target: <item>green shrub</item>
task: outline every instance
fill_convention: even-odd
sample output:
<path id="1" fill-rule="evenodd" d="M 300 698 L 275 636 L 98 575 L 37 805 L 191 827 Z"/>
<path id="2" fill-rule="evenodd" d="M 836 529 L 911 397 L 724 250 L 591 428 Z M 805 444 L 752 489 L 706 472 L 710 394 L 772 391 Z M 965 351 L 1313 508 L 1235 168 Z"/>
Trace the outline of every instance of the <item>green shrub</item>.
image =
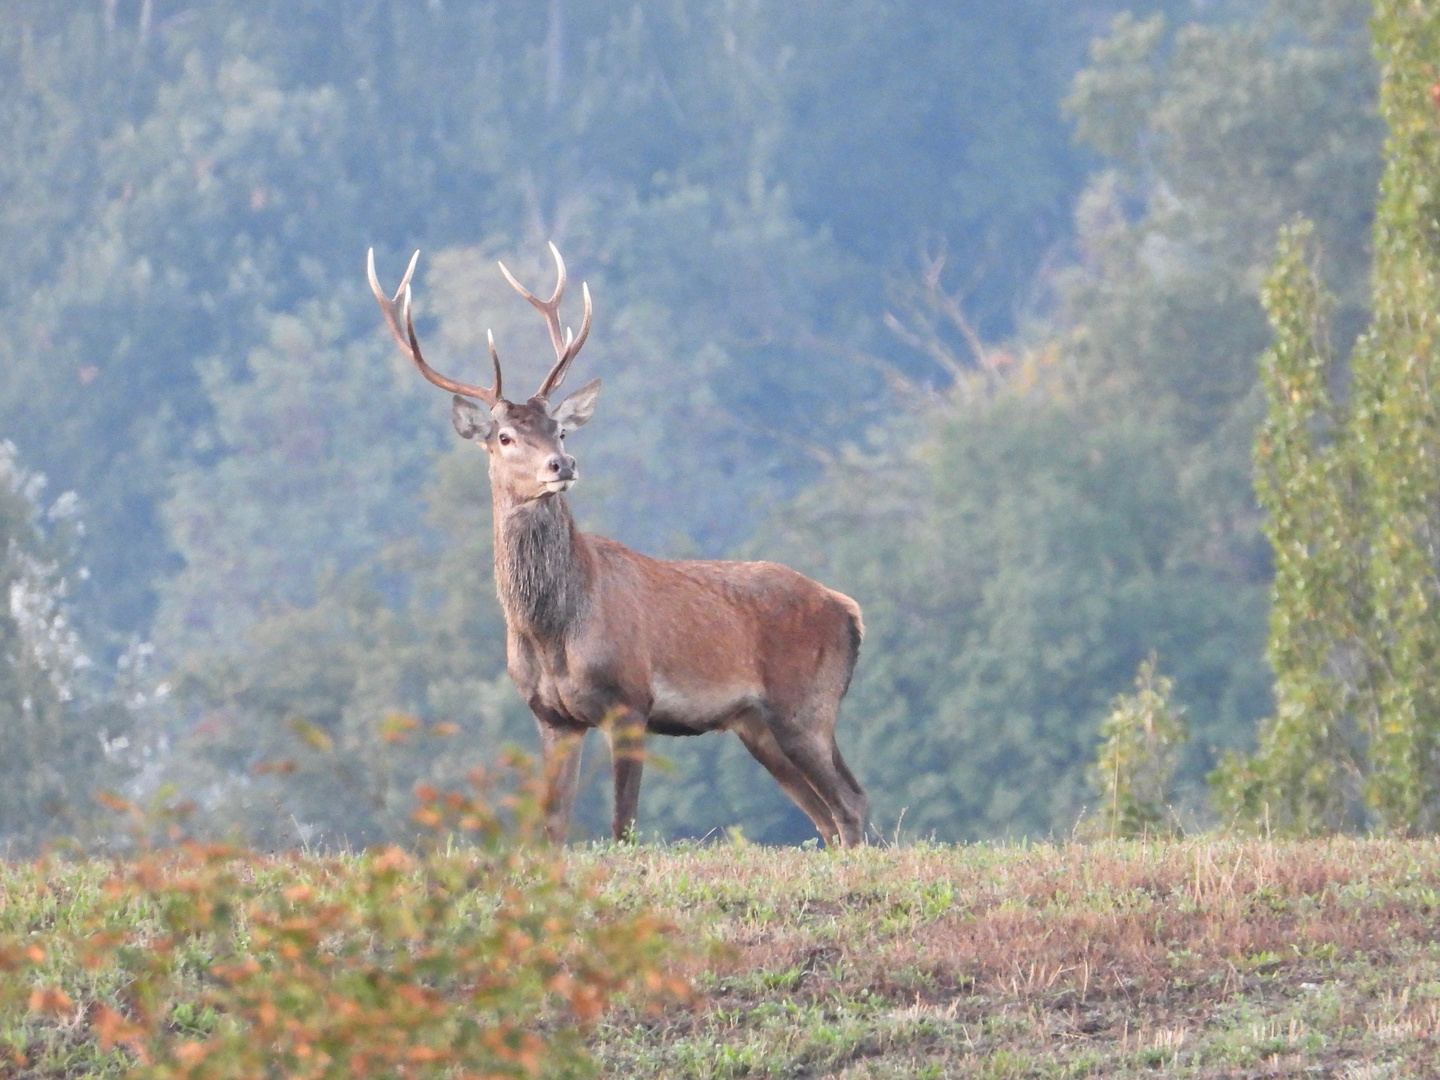
<path id="1" fill-rule="evenodd" d="M 1088 779 L 1100 802 L 1088 821 L 1089 831 L 1099 836 L 1120 837 L 1174 833 L 1176 829 L 1167 798 L 1180 746 L 1188 738 L 1182 709 L 1171 702 L 1172 680 L 1157 673 L 1157 657 L 1153 654 L 1139 665 L 1134 693 L 1118 695 L 1101 727 L 1103 742 Z"/>

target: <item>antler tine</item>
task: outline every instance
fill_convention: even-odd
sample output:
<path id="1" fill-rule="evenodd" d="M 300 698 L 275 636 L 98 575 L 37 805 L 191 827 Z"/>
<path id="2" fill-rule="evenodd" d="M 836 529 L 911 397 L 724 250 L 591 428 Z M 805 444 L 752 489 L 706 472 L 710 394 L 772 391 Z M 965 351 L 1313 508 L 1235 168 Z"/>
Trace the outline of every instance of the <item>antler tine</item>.
<path id="1" fill-rule="evenodd" d="M 554 291 L 548 301 L 541 300 L 519 283 L 502 261 L 498 263 L 503 275 L 515 290 L 540 311 L 545 318 L 557 357 L 563 354 L 567 342 L 563 340 L 559 315 L 559 306 L 567 281 L 567 273 L 563 259 L 552 241 L 549 246 L 557 266 L 557 283 Z"/>
<path id="2" fill-rule="evenodd" d="M 563 332 L 559 312 L 560 303 L 567 283 L 567 270 L 563 259 L 556 245 L 550 241 L 549 247 L 557 267 L 557 283 L 549 300 L 541 300 L 521 285 L 502 262 L 498 264 L 505 278 L 517 292 L 541 312 L 545 319 L 557 360 L 536 394 L 540 397 L 547 397 L 562 381 L 570 363 L 583 345 L 591 324 L 592 306 L 587 284 L 582 283 L 585 311 L 582 327 L 578 338 L 567 331 Z"/>
<path id="3" fill-rule="evenodd" d="M 584 312 L 581 328 L 578 335 L 573 336 L 567 328 L 566 347 L 539 390 L 538 396 L 547 397 L 562 383 L 568 371 L 570 364 L 583 346 L 589 334 L 592 320 L 592 304 L 587 283 L 582 283 L 582 293 L 584 304 Z"/>
<path id="4" fill-rule="evenodd" d="M 414 253 L 400 284 L 393 298 L 387 298 L 380 284 L 375 268 L 373 246 L 367 252 L 367 274 L 370 286 L 381 308 L 387 323 L 395 339 L 403 351 L 410 355 L 410 345 L 405 334 L 402 306 L 400 302 L 402 295 L 408 299 L 410 281 L 420 256 L 419 249 Z"/>
<path id="5" fill-rule="evenodd" d="M 495 384 L 493 388 L 486 388 L 449 379 L 431 368 L 424 360 L 413 324 L 410 281 L 421 252 L 415 252 L 399 287 L 393 297 L 386 298 L 375 271 L 373 248 L 367 254 L 367 272 L 370 285 L 397 342 L 427 380 L 450 392 L 478 399 L 492 408 L 501 401 L 501 383 L 499 358 L 491 338 L 491 350 L 495 373 Z"/>
<path id="6" fill-rule="evenodd" d="M 487 329 L 487 338 L 492 359 L 495 379 L 493 391 L 497 399 L 501 399 L 502 393 L 501 386 L 502 382 L 500 361 L 494 339 L 493 330 Z"/>

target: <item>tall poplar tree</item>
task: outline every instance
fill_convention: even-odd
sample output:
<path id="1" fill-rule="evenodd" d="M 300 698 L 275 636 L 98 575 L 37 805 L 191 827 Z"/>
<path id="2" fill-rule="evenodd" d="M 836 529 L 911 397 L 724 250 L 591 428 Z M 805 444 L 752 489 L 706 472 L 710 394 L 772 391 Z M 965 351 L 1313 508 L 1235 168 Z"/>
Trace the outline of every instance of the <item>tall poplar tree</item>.
<path id="1" fill-rule="evenodd" d="M 1314 227 L 1304 219 L 1282 231 L 1279 256 L 1262 294 L 1276 340 L 1261 359 L 1261 378 L 1268 409 L 1257 436 L 1254 458 L 1256 496 L 1267 514 L 1264 530 L 1273 550 L 1274 572 L 1268 658 L 1274 670 L 1276 711 L 1261 724 L 1259 749 L 1251 757 L 1231 752 L 1212 778 L 1219 807 L 1227 818 L 1246 818 L 1286 832 L 1306 834 L 1337 829 L 1363 819 L 1357 779 L 1364 774 L 1363 717 L 1369 713 L 1368 651 L 1364 647 L 1368 590 L 1365 578 L 1365 525 L 1353 430 L 1344 405 L 1333 394 L 1337 361 L 1327 331 L 1334 304 L 1307 258 Z"/>
<path id="2" fill-rule="evenodd" d="M 1375 233 L 1374 324 L 1354 358 L 1355 439 L 1359 464 L 1368 482 L 1372 531 L 1369 572 L 1374 607 L 1370 634 L 1376 655 L 1378 721 L 1372 734 L 1369 798 L 1386 827 L 1402 831 L 1433 831 L 1440 819 L 1440 682 L 1434 677 L 1440 656 L 1440 579 L 1437 575 L 1440 504 L 1440 319 L 1435 302 L 1440 293 L 1440 94 L 1436 67 L 1440 60 L 1440 5 L 1378 0 L 1373 27 L 1382 68 L 1381 110 L 1390 130 Z"/>
<path id="3" fill-rule="evenodd" d="M 1263 726 L 1260 752 L 1246 762 L 1232 757 L 1216 778 L 1223 806 L 1301 833 L 1352 822 L 1374 824 L 1396 833 L 1433 832 L 1440 821 L 1440 619 L 1440 385 L 1440 316 L 1435 309 L 1440 280 L 1440 7 L 1401 0 L 1378 0 L 1372 24 L 1381 72 L 1380 109 L 1389 131 L 1374 236 L 1373 321 L 1351 356 L 1349 405 L 1340 411 L 1330 403 L 1330 362 L 1316 333 L 1322 300 L 1299 256 L 1295 232 L 1287 238 L 1269 293 L 1269 311 L 1278 338 L 1265 363 L 1269 418 L 1257 446 L 1258 490 L 1267 512 L 1278 572 L 1269 656 L 1276 671 L 1277 714 Z"/>

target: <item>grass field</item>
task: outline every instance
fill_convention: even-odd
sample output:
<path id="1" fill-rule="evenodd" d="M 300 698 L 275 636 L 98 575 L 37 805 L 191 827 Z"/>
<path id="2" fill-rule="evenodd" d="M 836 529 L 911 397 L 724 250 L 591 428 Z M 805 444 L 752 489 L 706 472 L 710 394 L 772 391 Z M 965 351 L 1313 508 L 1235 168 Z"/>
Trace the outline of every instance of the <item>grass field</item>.
<path id="1" fill-rule="evenodd" d="M 620 1077 L 1388 1077 L 1440 1075 L 1440 845 L 1432 841 L 1340 840 L 1298 843 L 1228 840 L 1072 845 L 873 848 L 844 852 L 729 845 L 575 849 L 563 856 L 568 870 L 602 869 L 601 899 L 621 912 L 654 912 L 673 926 L 671 970 L 693 982 L 693 998 L 644 1009 L 619 1002 L 585 1036 L 604 1074 Z M 98 1053 L 78 1020 L 85 990 L 104 981 L 78 969 L 47 974 L 53 980 L 74 979 L 75 1015 L 27 1019 L 28 1065 L 10 1070 L 23 1078 L 121 1074 L 124 1052 Z M 42 931 L 55 917 L 23 906 L 40 902 L 29 865 L 4 869 L 0 932 Z M 109 871 L 83 864 L 67 868 L 75 897 Z"/>
<path id="2" fill-rule="evenodd" d="M 612 856 L 612 886 L 638 903 L 663 905 L 686 933 L 722 943 L 728 955 L 700 978 L 701 1004 L 651 1023 L 610 1022 L 597 1032 L 597 1051 L 614 1076 L 740 1077 L 1399 1076 L 1440 1076 L 1440 847 L 1431 842 L 1335 841 L 1291 844 L 1229 841 L 1017 847 L 922 847 L 837 853 L 748 848 L 644 851 Z"/>

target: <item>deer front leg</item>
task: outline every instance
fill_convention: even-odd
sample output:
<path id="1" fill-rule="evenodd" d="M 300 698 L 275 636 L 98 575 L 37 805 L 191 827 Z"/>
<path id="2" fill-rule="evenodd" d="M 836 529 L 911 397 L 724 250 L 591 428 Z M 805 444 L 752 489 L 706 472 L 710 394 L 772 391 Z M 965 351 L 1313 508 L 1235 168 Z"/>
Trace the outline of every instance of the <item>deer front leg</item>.
<path id="1" fill-rule="evenodd" d="M 579 771 L 585 728 L 556 719 L 548 719 L 537 714 L 542 746 L 542 759 L 545 781 L 545 830 L 549 840 L 557 846 L 566 842 L 578 788 Z"/>
<path id="2" fill-rule="evenodd" d="M 612 829 L 616 841 L 633 840 L 637 818 L 645 753 L 644 745 L 646 729 L 644 717 L 633 710 L 620 705 L 608 712 L 602 726 L 610 745 L 615 790 Z"/>

